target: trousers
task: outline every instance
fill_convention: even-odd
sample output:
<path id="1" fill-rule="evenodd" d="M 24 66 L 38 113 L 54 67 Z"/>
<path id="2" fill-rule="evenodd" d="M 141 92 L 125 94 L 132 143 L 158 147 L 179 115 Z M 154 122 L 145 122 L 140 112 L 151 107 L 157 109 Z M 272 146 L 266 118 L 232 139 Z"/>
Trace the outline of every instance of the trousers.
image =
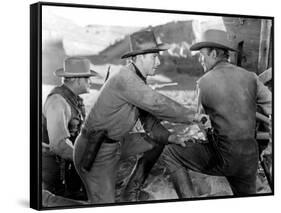
<path id="1" fill-rule="evenodd" d="M 146 140 L 145 139 L 143 133 L 133 133 L 126 136 L 122 141 L 115 143 L 102 143 L 101 147 L 91 168 L 89 172 L 83 172 L 81 169 L 81 162 L 86 146 L 88 139 L 84 134 L 80 134 L 76 140 L 74 148 L 74 162 L 76 169 L 82 180 L 86 189 L 89 203 L 95 204 L 106 203 L 115 203 L 115 186 L 118 167 L 121 159 L 127 158 L 127 157 L 138 154 L 143 153 L 149 150 L 153 149 L 154 145 Z"/>
<path id="2" fill-rule="evenodd" d="M 74 165 L 72 162 L 66 161 L 63 162 L 59 157 L 49 151 L 43 151 L 42 154 L 42 175 L 43 189 L 47 190 L 56 195 L 59 195 L 67 198 L 81 200 L 87 200 L 86 194 L 84 190 L 82 182 L 74 167 Z"/>
<path id="3" fill-rule="evenodd" d="M 209 175 L 220 176 L 225 176 L 227 179 L 235 196 L 240 196 L 254 194 L 256 193 L 256 179 L 258 164 L 258 147 L 255 139 L 246 139 L 244 140 L 238 140 L 234 141 L 220 142 L 218 149 L 214 151 L 214 147 L 209 143 L 205 144 L 195 143 L 186 143 L 186 147 L 182 147 L 175 145 L 168 145 L 164 148 L 163 155 L 163 160 L 167 167 L 170 173 L 176 175 L 178 170 L 191 170 Z M 223 162 L 219 164 L 217 156 L 216 157 L 218 151 L 222 158 Z M 182 194 L 187 194 L 190 192 L 182 192 Z M 183 189 L 187 187 L 178 187 Z M 173 178 L 177 181 L 177 177 Z"/>

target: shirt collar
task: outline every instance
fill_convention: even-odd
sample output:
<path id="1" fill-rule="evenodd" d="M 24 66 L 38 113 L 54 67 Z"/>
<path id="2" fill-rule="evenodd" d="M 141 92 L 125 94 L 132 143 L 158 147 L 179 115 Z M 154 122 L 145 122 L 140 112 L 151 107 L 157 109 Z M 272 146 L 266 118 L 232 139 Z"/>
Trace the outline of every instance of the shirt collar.
<path id="1" fill-rule="evenodd" d="M 146 77 L 144 77 L 140 71 L 134 63 L 131 63 L 132 67 L 134 68 L 137 75 L 146 85 L 147 81 L 146 83 Z"/>
<path id="2" fill-rule="evenodd" d="M 228 63 L 228 60 L 227 59 L 224 59 L 217 61 L 213 66 L 211 70 L 212 70 L 216 67 L 222 63 Z"/>

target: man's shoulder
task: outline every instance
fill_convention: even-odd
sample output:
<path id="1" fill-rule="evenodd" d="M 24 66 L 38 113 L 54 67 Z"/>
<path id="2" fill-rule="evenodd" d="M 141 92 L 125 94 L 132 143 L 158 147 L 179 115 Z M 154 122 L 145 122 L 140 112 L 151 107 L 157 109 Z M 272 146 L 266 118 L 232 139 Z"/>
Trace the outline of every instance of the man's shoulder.
<path id="1" fill-rule="evenodd" d="M 126 82 L 128 82 L 128 77 L 130 70 L 128 70 L 125 66 L 121 66 L 119 67 L 115 68 L 111 71 L 109 79 L 106 81 L 104 85 L 100 91 L 99 96 L 103 95 L 103 96 L 108 93 L 116 92 L 117 91 L 119 92 L 125 90 L 124 85 L 125 87 Z"/>
<path id="2" fill-rule="evenodd" d="M 217 66 L 215 66 L 213 70 L 215 71 L 216 70 L 224 70 L 228 69 L 242 72 L 248 72 L 246 73 L 251 72 L 246 69 L 240 66 L 238 66 L 232 63 L 228 62 L 223 62 L 225 63 L 222 63 Z"/>
<path id="3" fill-rule="evenodd" d="M 234 64 L 229 63 L 228 67 L 230 68 L 228 69 L 231 69 L 238 73 L 240 73 L 240 75 L 245 76 L 245 77 L 250 79 L 254 79 L 258 78 L 258 77 L 255 72 L 251 71 L 248 70 L 242 67 L 238 66 Z"/>
<path id="4" fill-rule="evenodd" d="M 66 102 L 65 98 L 60 94 L 56 93 L 55 94 L 51 94 L 51 95 L 47 97 L 46 102 L 52 102 L 50 103 L 55 102 Z"/>
<path id="5" fill-rule="evenodd" d="M 69 105 L 63 96 L 59 94 L 50 94 L 52 95 L 48 96 L 46 100 L 44 105 L 44 109 L 46 110 L 50 108 L 59 109 L 57 110 L 67 108 L 71 107 Z"/>
<path id="6" fill-rule="evenodd" d="M 130 75 L 130 70 L 125 66 L 119 66 L 121 67 L 117 67 L 113 68 L 110 74 L 110 79 L 114 78 L 114 79 L 118 78 L 116 79 L 123 77 L 127 77 L 125 76 Z"/>
<path id="7" fill-rule="evenodd" d="M 123 83 L 127 81 L 130 81 L 138 79 L 138 78 L 134 71 L 132 70 L 127 66 L 122 66 L 116 71 L 115 71 L 111 78 L 114 81 L 112 82 L 116 82 L 116 83 L 121 81 Z"/>
<path id="8" fill-rule="evenodd" d="M 123 76 L 124 77 L 128 78 L 132 76 L 136 76 L 133 70 L 129 69 L 131 68 L 127 66 L 122 66 L 119 71 L 119 75 Z"/>
<path id="9" fill-rule="evenodd" d="M 211 71 L 210 71 L 206 73 L 197 80 L 197 82 L 200 86 L 200 84 L 204 84 L 210 82 L 210 78 L 211 79 L 213 74 L 212 73 Z"/>

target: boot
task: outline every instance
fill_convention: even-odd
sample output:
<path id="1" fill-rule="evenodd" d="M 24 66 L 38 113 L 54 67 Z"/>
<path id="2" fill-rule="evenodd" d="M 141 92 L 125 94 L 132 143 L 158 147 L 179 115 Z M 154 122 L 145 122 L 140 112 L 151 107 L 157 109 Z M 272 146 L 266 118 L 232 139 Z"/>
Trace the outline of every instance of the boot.
<path id="1" fill-rule="evenodd" d="M 171 174 L 171 179 L 176 192 L 179 198 L 190 198 L 195 197 L 194 187 L 193 186 L 191 178 L 186 170 L 182 168 L 178 169 L 178 170 Z"/>
<path id="2" fill-rule="evenodd" d="M 142 196 L 142 200 L 147 200 L 150 196 L 143 191 L 141 189 L 151 170 L 154 165 L 157 161 L 164 148 L 164 145 L 155 145 L 154 148 L 144 153 L 142 157 L 138 159 L 136 164 L 131 174 L 128 182 L 121 196 L 121 200 L 126 202 L 139 201 Z"/>

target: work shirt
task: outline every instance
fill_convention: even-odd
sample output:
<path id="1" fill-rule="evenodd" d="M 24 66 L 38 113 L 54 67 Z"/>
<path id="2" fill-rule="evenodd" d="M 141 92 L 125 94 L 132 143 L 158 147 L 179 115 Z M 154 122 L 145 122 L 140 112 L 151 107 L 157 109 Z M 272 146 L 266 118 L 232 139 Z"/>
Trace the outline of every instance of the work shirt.
<path id="1" fill-rule="evenodd" d="M 42 138 L 43 142 L 49 144 L 50 150 L 54 153 L 58 155 L 63 158 L 72 158 L 72 145 L 80 131 L 81 125 L 85 117 L 83 101 L 79 96 L 75 94 L 65 85 L 63 85 L 54 88 L 48 96 L 45 103 L 43 108 L 42 125 Z"/>
<path id="2" fill-rule="evenodd" d="M 272 95 L 268 88 L 263 85 L 259 80 L 256 74 L 248 71 L 242 68 L 229 63 L 226 61 L 221 61 L 211 70 L 198 80 L 198 86 L 200 91 L 199 94 L 200 101 L 206 114 L 210 116 L 211 122 L 216 134 L 223 140 L 233 140 L 254 139 L 255 135 L 256 119 L 256 115 L 257 107 L 259 106 L 265 114 L 270 115 L 272 108 L 271 103 Z"/>
<path id="3" fill-rule="evenodd" d="M 67 102 L 62 96 L 58 94 L 54 94 L 47 98 L 43 108 L 43 115 L 46 117 L 47 121 L 47 127 L 50 144 L 51 147 L 55 147 L 58 146 L 59 141 L 70 137 L 70 134 L 67 126 L 71 118 L 71 108 Z"/>
<path id="4" fill-rule="evenodd" d="M 84 124 L 86 129 L 89 131 L 94 130 L 101 130 L 99 129 L 107 130 L 109 138 L 116 140 L 121 140 L 123 136 L 130 132 L 134 126 L 139 116 L 139 108 L 150 113 L 160 119 L 175 122 L 190 123 L 194 117 L 194 112 L 175 101 L 155 91 L 151 88 L 136 74 L 136 70 L 132 64 L 130 64 L 122 68 L 108 79 L 101 89 L 97 99 L 92 108 Z"/>

